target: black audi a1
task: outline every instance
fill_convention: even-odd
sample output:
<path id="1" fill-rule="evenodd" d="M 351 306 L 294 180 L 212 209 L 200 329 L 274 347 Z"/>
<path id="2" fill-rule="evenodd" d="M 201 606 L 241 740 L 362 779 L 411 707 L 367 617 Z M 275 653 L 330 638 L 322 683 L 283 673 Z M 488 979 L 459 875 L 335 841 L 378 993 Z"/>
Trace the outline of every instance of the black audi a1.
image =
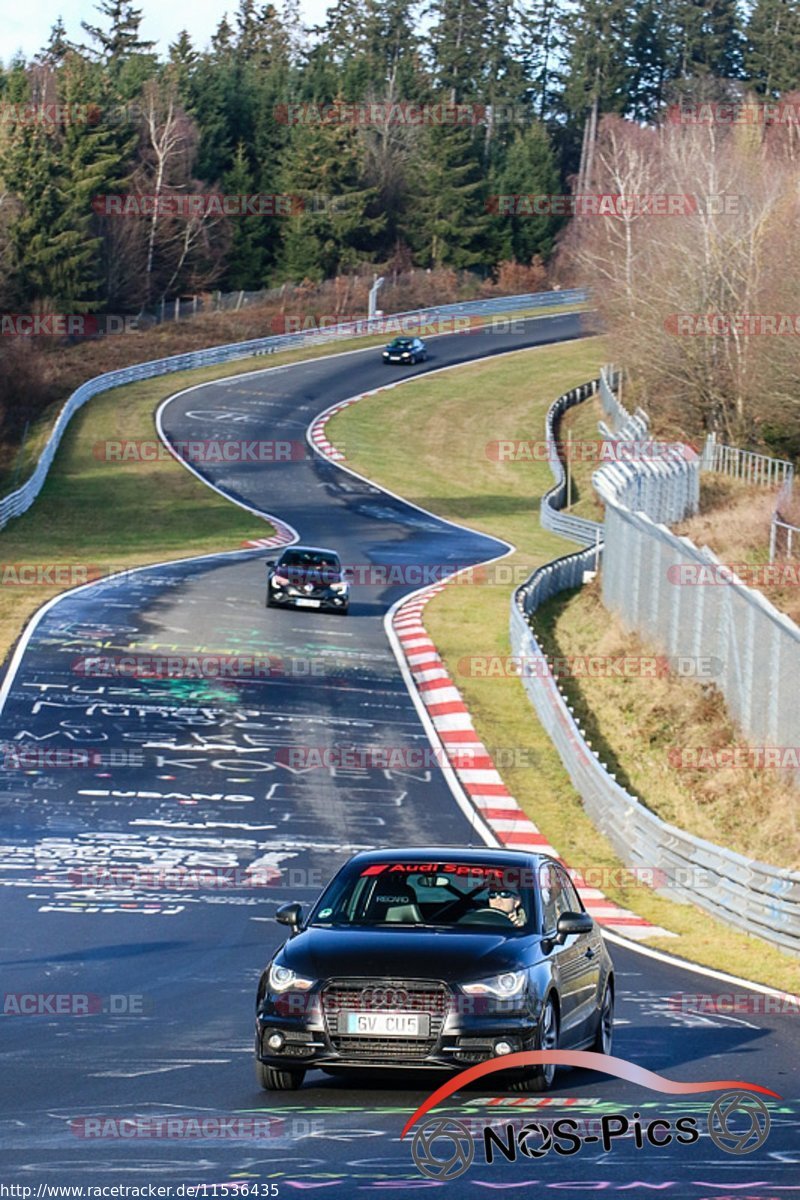
<path id="1" fill-rule="evenodd" d="M 339 870 L 305 918 L 298 903 L 283 905 L 276 918 L 292 930 L 262 974 L 257 991 L 255 1052 L 257 1081 L 269 1091 L 298 1088 L 308 1069 L 319 1068 L 329 1073 L 366 1068 L 461 1069 L 487 1059 L 529 1049 L 586 1048 L 610 1054 L 613 1028 L 614 978 L 612 962 L 602 937 L 563 866 L 552 858 L 525 852 L 434 847 L 357 853 Z M 556 1068 L 549 1065 L 507 1077 L 512 1091 L 542 1091 L 551 1086 Z"/>
<path id="2" fill-rule="evenodd" d="M 279 559 L 267 561 L 267 578 L 266 607 L 302 607 L 347 613 L 349 609 L 349 585 L 340 559 L 336 551 L 318 547 L 294 545 L 284 550 Z"/>

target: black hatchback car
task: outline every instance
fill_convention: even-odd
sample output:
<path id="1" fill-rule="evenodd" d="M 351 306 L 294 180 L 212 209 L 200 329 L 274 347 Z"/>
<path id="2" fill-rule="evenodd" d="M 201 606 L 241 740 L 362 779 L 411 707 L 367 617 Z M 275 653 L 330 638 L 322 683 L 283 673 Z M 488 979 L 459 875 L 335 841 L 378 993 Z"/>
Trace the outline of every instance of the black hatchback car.
<path id="1" fill-rule="evenodd" d="M 266 607 L 302 607 L 347 613 L 349 609 L 349 586 L 338 554 L 333 550 L 317 547 L 293 545 L 285 550 L 277 561 L 271 559 L 267 563 L 267 584 Z"/>
<path id="2" fill-rule="evenodd" d="M 427 347 L 422 339 L 415 337 L 395 337 L 383 350 L 382 357 L 384 364 L 397 363 L 414 364 L 427 359 Z"/>
<path id="3" fill-rule="evenodd" d="M 612 962 L 602 937 L 562 865 L 549 857 L 521 852 L 437 847 L 365 852 L 355 855 L 336 874 L 305 919 L 298 903 L 283 905 L 276 918 L 292 930 L 262 974 L 257 991 L 255 1048 L 257 1081 L 269 1090 L 297 1088 L 309 1068 L 320 1068 L 329 1073 L 363 1068 L 461 1069 L 487 1059 L 531 1049 L 588 1048 L 610 1054 L 613 1028 L 614 979 Z M 556 1069 L 549 1065 L 507 1078 L 513 1091 L 541 1091 L 551 1086 Z"/>

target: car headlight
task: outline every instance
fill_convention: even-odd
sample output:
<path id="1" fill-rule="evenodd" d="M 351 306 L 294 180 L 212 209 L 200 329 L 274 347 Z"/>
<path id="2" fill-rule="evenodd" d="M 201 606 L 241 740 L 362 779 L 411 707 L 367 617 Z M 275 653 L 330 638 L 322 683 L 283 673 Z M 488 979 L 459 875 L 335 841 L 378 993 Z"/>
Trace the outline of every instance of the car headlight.
<path id="1" fill-rule="evenodd" d="M 410 352 L 403 352 L 402 355 L 403 358 L 408 358 L 411 356 Z"/>
<path id="2" fill-rule="evenodd" d="M 298 975 L 293 969 L 273 963 L 270 968 L 268 980 L 270 990 L 274 992 L 283 992 L 289 990 L 296 990 L 305 991 L 313 986 L 314 980 L 308 979 Z"/>
<path id="3" fill-rule="evenodd" d="M 526 971 L 510 971 L 472 983 L 462 985 L 463 991 L 472 995 L 491 995 L 503 998 L 509 998 L 517 996 L 524 989 L 526 978 Z"/>
<path id="4" fill-rule="evenodd" d="M 348 589 L 348 584 L 345 582 L 334 582 L 330 584 L 330 591 L 337 593 L 345 593 Z"/>
<path id="5" fill-rule="evenodd" d="M 274 575 L 271 580 L 271 585 L 274 587 L 283 587 L 288 585 L 290 581 L 287 577 L 283 577 L 278 575 Z"/>

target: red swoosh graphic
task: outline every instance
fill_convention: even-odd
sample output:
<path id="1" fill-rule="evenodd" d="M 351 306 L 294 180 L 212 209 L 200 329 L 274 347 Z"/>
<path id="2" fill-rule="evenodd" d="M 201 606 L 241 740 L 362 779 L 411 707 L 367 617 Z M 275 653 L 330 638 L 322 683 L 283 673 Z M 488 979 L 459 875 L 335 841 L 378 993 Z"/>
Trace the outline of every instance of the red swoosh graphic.
<path id="1" fill-rule="evenodd" d="M 609 1074 L 655 1091 L 670 1094 L 690 1094 L 718 1090 L 742 1090 L 755 1092 L 781 1099 L 779 1094 L 760 1085 L 738 1080 L 715 1080 L 681 1083 L 620 1058 L 590 1051 L 547 1050 L 519 1052 L 492 1059 L 462 1071 L 431 1094 L 409 1119 L 401 1132 L 401 1140 L 415 1122 L 432 1108 L 472 1081 L 497 1072 L 527 1066 L 553 1063 L 559 1065 L 585 1068 Z"/>

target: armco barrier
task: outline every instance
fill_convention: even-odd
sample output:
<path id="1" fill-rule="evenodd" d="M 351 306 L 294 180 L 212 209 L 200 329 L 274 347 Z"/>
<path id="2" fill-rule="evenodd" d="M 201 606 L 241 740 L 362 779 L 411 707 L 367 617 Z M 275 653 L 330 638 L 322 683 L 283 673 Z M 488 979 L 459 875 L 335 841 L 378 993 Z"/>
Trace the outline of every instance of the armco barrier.
<path id="1" fill-rule="evenodd" d="M 714 681 L 724 695 L 728 711 L 753 745 L 764 747 L 800 747 L 800 713 L 797 702 L 797 689 L 800 676 L 800 629 L 759 591 L 746 585 L 707 548 L 701 549 L 640 512 L 633 512 L 607 493 L 603 583 L 603 605 L 620 616 L 626 627 L 633 629 L 671 655 L 713 655 L 720 663 L 720 673 Z"/>
<path id="2" fill-rule="evenodd" d="M 506 314 L 539 307 L 559 307 L 584 302 L 589 294 L 580 288 L 568 291 L 533 293 L 439 306 L 329 327 L 323 329 L 265 337 L 151 361 L 98 376 L 81 385 L 66 401 L 59 414 L 47 443 L 31 475 L 22 486 L 0 501 L 0 529 L 10 520 L 26 512 L 39 494 L 63 435 L 73 415 L 92 397 L 116 387 L 166 374 L 234 361 L 257 355 L 276 353 L 281 350 L 328 343 L 349 336 L 366 336 L 373 332 L 381 332 L 387 322 L 414 319 L 421 321 L 465 315 L 486 316 Z"/>
<path id="3" fill-rule="evenodd" d="M 661 820 L 618 783 L 591 748 L 551 673 L 543 676 L 540 667 L 528 677 L 522 672 L 522 681 L 540 722 L 554 743 L 587 812 L 598 830 L 605 835 L 625 865 L 662 873 L 669 885 L 659 890 L 669 898 L 693 902 L 722 920 L 800 956 L 800 873 L 757 862 L 685 832 Z M 561 590 L 580 584 L 583 570 L 592 565 L 593 553 L 590 549 L 554 562 L 539 570 L 512 598 L 510 630 L 511 653 L 520 660 L 544 654 L 528 621 L 538 605 Z"/>
<path id="4" fill-rule="evenodd" d="M 585 545 L 597 546 L 602 539 L 602 524 L 561 511 L 566 501 L 567 480 L 563 465 L 555 450 L 557 441 L 556 430 L 558 422 L 567 410 L 596 392 L 600 381 L 596 380 L 565 392 L 550 407 L 545 418 L 545 434 L 549 452 L 548 457 L 555 484 L 542 498 L 540 504 L 540 524 L 550 531 Z"/>
<path id="5" fill-rule="evenodd" d="M 620 784 L 591 748 L 553 674 L 541 670 L 543 650 L 535 634 L 535 610 L 559 592 L 582 585 L 585 571 L 595 567 L 596 551 L 590 547 L 554 561 L 537 570 L 512 596 L 510 619 L 511 654 L 520 662 L 535 658 L 537 670 L 520 676 L 541 724 L 554 743 L 591 820 L 607 838 L 625 865 L 663 872 L 667 885 L 660 891 L 671 898 L 694 903 L 728 923 L 800 957 L 800 873 L 755 861 L 665 823 Z M 713 561 L 709 551 L 699 551 L 640 513 L 631 513 L 607 496 L 607 543 L 603 548 L 603 581 L 612 574 L 619 592 L 631 591 L 630 600 L 642 615 L 659 613 L 659 597 L 672 586 L 654 561 L 643 575 L 652 582 L 646 592 L 635 583 L 643 574 L 644 560 L 636 571 L 633 556 L 642 550 L 622 541 L 614 524 L 619 521 L 647 532 L 649 543 L 655 538 L 683 551 L 683 561 Z M 724 606 L 723 587 L 697 587 L 695 594 L 708 593 L 710 625 L 696 635 L 689 650 L 683 644 L 667 643 L 670 653 L 721 654 L 722 647 L 712 636 L 719 623 L 718 605 Z M 767 693 L 750 709 L 753 717 L 758 709 L 770 736 L 781 731 L 780 715 L 797 709 L 788 687 Z M 743 622 L 724 646 L 731 672 L 747 671 L 755 653 L 754 622 Z M 773 664 L 786 647 L 787 626 L 792 624 L 760 597 L 777 619 L 764 653 Z M 795 655 L 787 667 L 786 680 L 800 678 L 800 663 Z M 611 420 L 629 421 L 629 413 L 603 405 Z M 612 543 L 617 552 L 617 569 L 609 571 L 608 557 Z M 735 583 L 735 591 L 752 592 L 742 584 Z M 591 394 L 592 384 L 586 384 L 585 394 Z"/>

